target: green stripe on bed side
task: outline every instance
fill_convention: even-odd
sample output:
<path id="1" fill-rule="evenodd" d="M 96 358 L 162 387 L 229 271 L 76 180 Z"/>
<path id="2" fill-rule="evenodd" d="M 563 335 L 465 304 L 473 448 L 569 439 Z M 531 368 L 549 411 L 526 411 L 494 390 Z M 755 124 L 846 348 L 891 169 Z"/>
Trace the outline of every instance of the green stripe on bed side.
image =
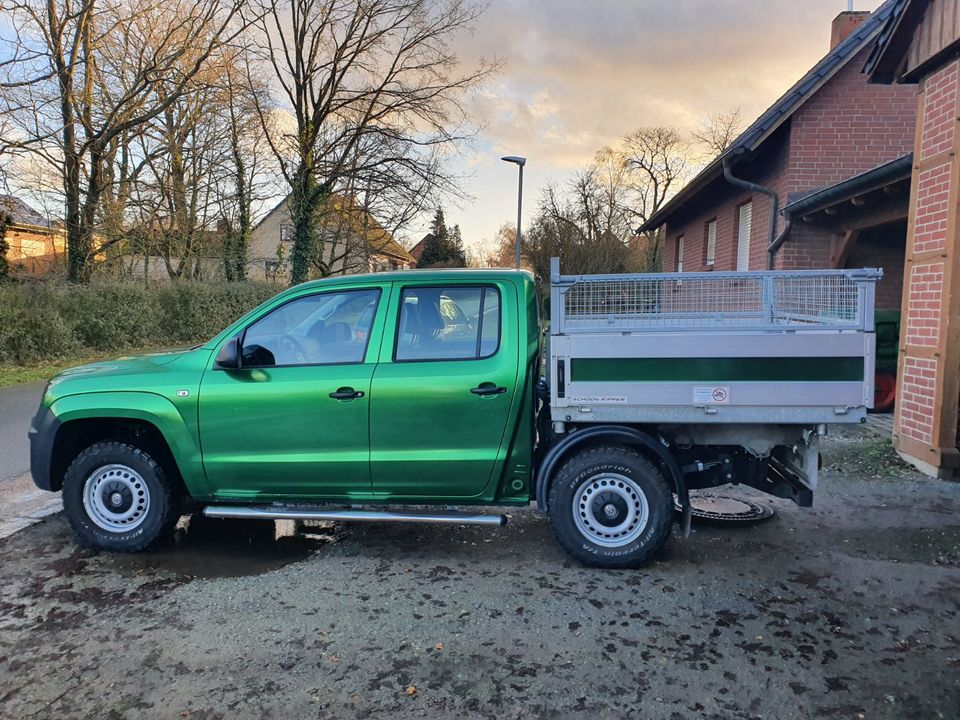
<path id="1" fill-rule="evenodd" d="M 799 381 L 833 381 L 862 382 L 864 378 L 864 359 L 860 357 L 765 357 L 761 358 L 575 358 L 571 360 L 571 382 L 695 382 L 712 383 L 746 381 L 766 382 Z"/>

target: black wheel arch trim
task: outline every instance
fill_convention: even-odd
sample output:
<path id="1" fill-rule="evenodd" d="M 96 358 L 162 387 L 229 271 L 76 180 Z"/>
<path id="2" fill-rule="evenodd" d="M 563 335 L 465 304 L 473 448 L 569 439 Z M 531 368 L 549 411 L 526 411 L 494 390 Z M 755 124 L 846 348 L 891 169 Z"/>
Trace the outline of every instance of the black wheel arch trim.
<path id="1" fill-rule="evenodd" d="M 33 481 L 38 488 L 49 491 L 57 491 L 60 487 L 55 487 L 52 475 L 53 452 L 56 438 L 62 423 L 49 407 L 41 407 L 32 420 L 28 435 L 30 446 L 30 470 Z"/>
<path id="2" fill-rule="evenodd" d="M 691 519 L 691 509 L 688 490 L 682 470 L 668 450 L 656 437 L 632 427 L 612 425 L 599 425 L 579 429 L 568 434 L 550 448 L 537 469 L 536 476 L 536 497 L 538 509 L 546 512 L 550 480 L 562 459 L 579 446 L 598 441 L 608 441 L 618 444 L 642 448 L 649 451 L 662 463 L 670 475 L 668 479 L 675 489 L 682 511 L 681 525 L 684 537 L 689 536 Z"/>

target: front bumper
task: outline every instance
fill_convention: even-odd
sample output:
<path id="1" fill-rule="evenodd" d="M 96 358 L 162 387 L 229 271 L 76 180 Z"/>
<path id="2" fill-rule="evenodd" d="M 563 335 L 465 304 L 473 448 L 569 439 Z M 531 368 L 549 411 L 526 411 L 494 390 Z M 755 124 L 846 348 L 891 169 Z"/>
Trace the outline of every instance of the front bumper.
<path id="1" fill-rule="evenodd" d="M 34 483 L 41 489 L 49 491 L 59 491 L 62 485 L 62 478 L 53 476 L 53 455 L 54 445 L 61 423 L 49 407 L 41 406 L 32 420 L 28 436 L 30 444 L 30 470 Z"/>

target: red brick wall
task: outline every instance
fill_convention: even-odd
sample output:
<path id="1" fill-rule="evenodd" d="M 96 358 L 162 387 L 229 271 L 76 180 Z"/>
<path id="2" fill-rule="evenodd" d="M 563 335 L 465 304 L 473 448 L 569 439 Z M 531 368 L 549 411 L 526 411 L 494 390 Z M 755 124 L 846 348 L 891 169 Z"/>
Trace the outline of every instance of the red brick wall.
<path id="1" fill-rule="evenodd" d="M 910 152 L 914 146 L 917 105 L 916 87 L 909 85 L 870 85 L 862 70 L 870 52 L 866 49 L 853 59 L 807 101 L 792 117 L 790 153 L 785 186 L 790 193 L 814 189 L 834 184 Z"/>
<path id="2" fill-rule="evenodd" d="M 947 235 L 957 217 L 957 188 L 953 186 L 957 176 L 956 133 L 960 79 L 960 62 L 954 60 L 922 81 L 923 92 L 916 143 L 912 207 L 913 221 L 908 238 L 901 342 L 902 346 L 895 426 L 897 448 L 936 468 L 946 464 L 944 458 L 955 454 L 957 423 L 956 359 L 957 355 L 956 338 L 946 330 L 956 318 L 950 318 L 956 247 L 955 238 Z"/>
<path id="3" fill-rule="evenodd" d="M 759 167 L 736 165 L 736 174 L 776 190 L 782 208 L 793 194 L 831 185 L 911 152 L 914 142 L 917 100 L 916 88 L 908 85 L 869 85 L 862 69 L 870 50 L 863 50 L 799 108 L 786 127 L 765 142 Z M 704 270 L 704 225 L 710 218 L 718 218 L 716 270 L 733 270 L 736 266 L 737 209 L 751 194 L 732 187 L 721 179 L 682 209 L 668 222 L 663 267 L 669 271 L 676 269 L 676 237 L 684 234 L 684 271 Z M 777 256 L 777 268 L 802 269 L 829 267 L 830 232 L 798 223 Z M 754 198 L 750 270 L 766 269 L 766 247 L 769 236 L 769 198 L 761 194 Z M 872 261 L 866 264 L 873 266 L 883 264 Z M 778 230 L 782 225 L 782 218 L 778 218 Z"/>
<path id="4" fill-rule="evenodd" d="M 877 284 L 875 305 L 877 309 L 900 311 L 902 302 L 904 262 L 904 239 L 907 233 L 906 222 L 891 225 L 872 231 L 866 232 L 861 236 L 846 262 L 846 268 L 876 267 L 883 270 L 883 279 Z"/>
<path id="5" fill-rule="evenodd" d="M 753 195 L 748 191 L 729 185 L 722 177 L 703 190 L 697 200 L 688 204 L 667 224 L 667 240 L 665 244 L 663 268 L 671 272 L 675 270 L 677 237 L 684 234 L 684 272 L 706 270 L 727 271 L 736 269 L 740 206 L 752 200 L 751 248 L 750 270 L 766 269 L 766 250 L 769 234 L 770 198 L 762 194 Z M 783 131 L 768 139 L 765 155 L 753 164 L 744 163 L 737 166 L 737 176 L 782 192 L 782 186 L 787 155 L 787 132 Z M 712 219 L 717 219 L 716 261 L 711 269 L 705 265 L 706 223 Z"/>

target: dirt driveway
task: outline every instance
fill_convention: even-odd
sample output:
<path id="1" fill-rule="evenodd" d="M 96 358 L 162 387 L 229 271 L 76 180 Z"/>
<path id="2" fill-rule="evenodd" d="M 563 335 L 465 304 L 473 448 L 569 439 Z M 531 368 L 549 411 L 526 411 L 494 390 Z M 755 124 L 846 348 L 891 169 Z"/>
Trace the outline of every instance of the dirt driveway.
<path id="1" fill-rule="evenodd" d="M 688 542 L 675 538 L 659 562 L 641 571 L 609 572 L 586 569 L 570 561 L 553 542 L 547 523 L 533 511 L 516 512 L 503 530 L 404 526 L 338 526 L 331 529 L 281 527 L 276 540 L 273 526 L 195 521 L 169 550 L 133 558 L 78 551 L 60 514 L 0 543 L 0 718 L 127 718 L 535 717 L 574 718 L 960 718 L 960 485 L 924 480 L 893 462 L 881 443 L 855 435 L 831 439 L 818 507 L 808 512 L 776 500 L 777 517 L 763 525 L 735 530 L 700 528 Z"/>

